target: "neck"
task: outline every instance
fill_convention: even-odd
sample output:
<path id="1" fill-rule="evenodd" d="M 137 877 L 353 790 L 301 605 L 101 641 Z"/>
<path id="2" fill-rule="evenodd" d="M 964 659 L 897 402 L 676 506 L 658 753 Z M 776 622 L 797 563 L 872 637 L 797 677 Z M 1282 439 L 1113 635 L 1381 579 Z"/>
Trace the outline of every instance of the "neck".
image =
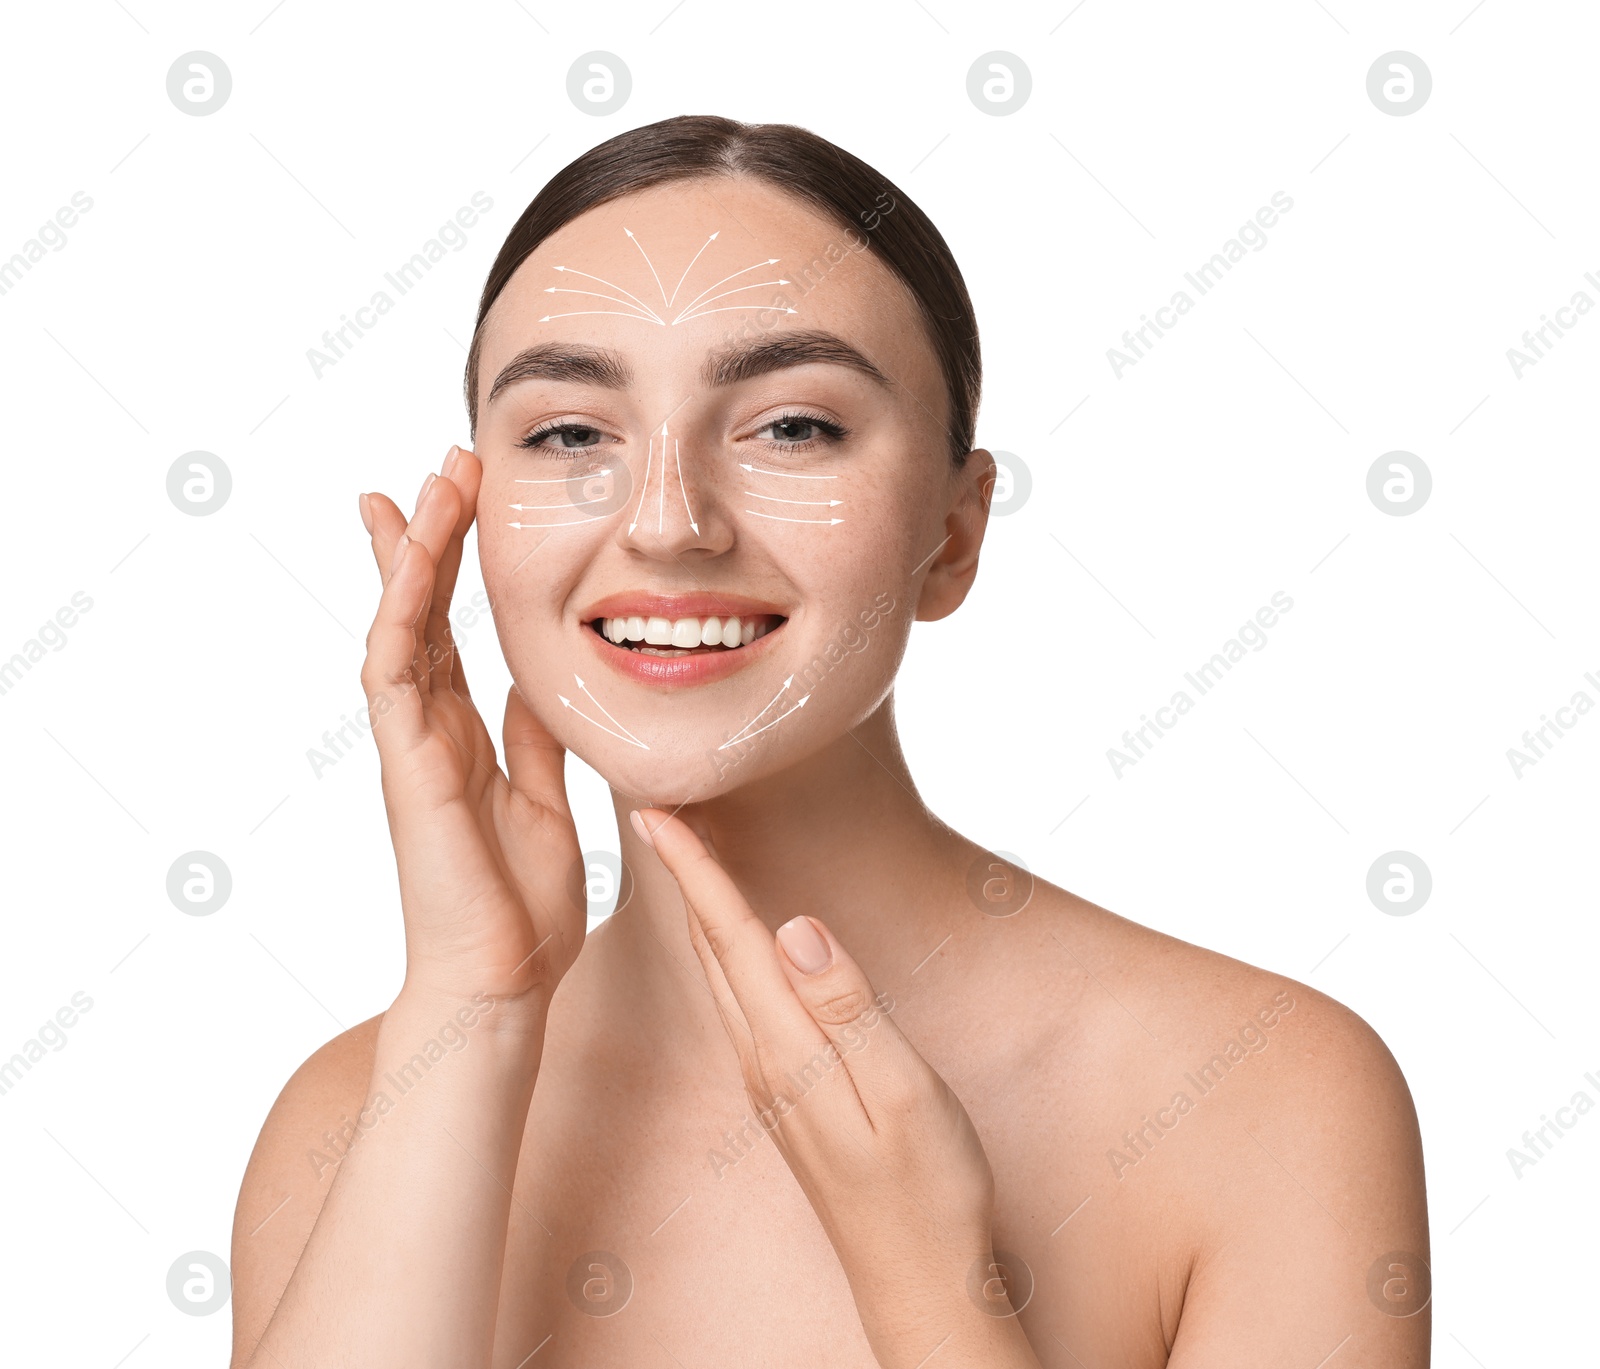
<path id="1" fill-rule="evenodd" d="M 945 932 L 929 938 L 929 927 L 943 922 L 952 885 L 961 880 L 969 845 L 930 813 L 915 790 L 894 726 L 891 695 L 867 720 L 799 764 L 708 801 L 688 804 L 677 812 L 702 836 L 769 930 L 804 912 L 824 920 L 871 977 L 880 966 L 898 978 L 924 956 Z M 604 977 L 606 991 L 652 1020 L 715 1012 L 687 928 L 688 912 L 674 880 L 634 833 L 626 815 L 638 803 L 613 791 L 624 861 L 636 880 L 631 900 L 596 935 L 596 969 Z"/>

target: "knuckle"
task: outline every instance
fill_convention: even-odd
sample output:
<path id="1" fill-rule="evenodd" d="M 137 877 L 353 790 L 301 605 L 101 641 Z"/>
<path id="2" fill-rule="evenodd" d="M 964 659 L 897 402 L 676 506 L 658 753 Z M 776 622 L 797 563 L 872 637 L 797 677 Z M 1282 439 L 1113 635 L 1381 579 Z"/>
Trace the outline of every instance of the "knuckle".
<path id="1" fill-rule="evenodd" d="M 846 985 L 838 987 L 809 1003 L 810 1013 L 822 1026 L 841 1027 L 862 1017 L 875 1001 L 869 989 L 861 985 Z"/>

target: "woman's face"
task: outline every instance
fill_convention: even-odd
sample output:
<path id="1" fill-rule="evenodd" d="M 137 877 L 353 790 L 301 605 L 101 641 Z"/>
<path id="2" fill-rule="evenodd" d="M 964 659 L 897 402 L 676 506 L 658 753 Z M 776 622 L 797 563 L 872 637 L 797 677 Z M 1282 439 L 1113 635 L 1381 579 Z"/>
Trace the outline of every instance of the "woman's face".
<path id="1" fill-rule="evenodd" d="M 520 693 L 553 734 L 627 795 L 670 806 L 721 794 L 814 753 L 871 714 L 887 696 L 913 619 L 940 617 L 958 605 L 972 576 L 983 522 L 985 454 L 957 470 L 950 461 L 944 381 L 912 295 L 866 248 L 872 226 L 895 211 L 889 196 L 863 208 L 860 231 L 846 230 L 764 184 L 720 177 L 657 187 L 593 209 L 553 235 L 523 262 L 485 322 L 478 383 L 476 453 L 485 467 L 477 511 L 481 564 L 505 656 Z"/>

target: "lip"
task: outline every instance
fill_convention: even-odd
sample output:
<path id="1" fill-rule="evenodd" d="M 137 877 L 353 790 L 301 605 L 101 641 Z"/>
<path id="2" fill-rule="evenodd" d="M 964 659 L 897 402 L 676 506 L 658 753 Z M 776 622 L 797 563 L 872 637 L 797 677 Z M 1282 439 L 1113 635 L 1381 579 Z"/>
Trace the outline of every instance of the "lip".
<path id="1" fill-rule="evenodd" d="M 600 618 L 637 616 L 666 618 L 670 621 L 687 617 L 715 617 L 771 615 L 788 618 L 786 609 L 769 602 L 734 594 L 701 592 L 690 594 L 653 594 L 637 592 L 622 592 L 598 600 L 580 612 L 580 620 L 586 624 Z"/>
<path id="2" fill-rule="evenodd" d="M 718 616 L 716 603 L 705 596 L 666 597 L 657 599 L 617 596 L 598 605 L 602 611 L 593 612 L 580 623 L 580 631 L 602 663 L 627 680 L 658 687 L 691 688 L 719 681 L 758 663 L 766 655 L 770 643 L 787 625 L 788 619 L 750 643 L 734 649 L 674 657 L 648 656 L 615 644 L 591 627 L 594 618 L 630 616 L 673 616 L 661 610 L 660 605 L 711 604 L 709 608 L 692 609 L 674 608 L 677 617 Z M 750 605 L 756 601 L 724 597 L 719 601 L 723 615 L 736 616 L 735 603 Z M 747 607 L 745 613 L 775 612 Z"/>

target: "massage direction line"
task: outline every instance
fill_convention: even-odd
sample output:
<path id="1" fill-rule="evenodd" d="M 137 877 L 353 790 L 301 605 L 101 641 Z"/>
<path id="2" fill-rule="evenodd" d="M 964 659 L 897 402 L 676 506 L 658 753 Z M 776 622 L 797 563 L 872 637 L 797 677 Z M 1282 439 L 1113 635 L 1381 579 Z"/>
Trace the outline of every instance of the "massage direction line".
<path id="1" fill-rule="evenodd" d="M 804 696 L 794 705 L 776 718 L 771 722 L 756 730 L 735 738 L 724 744 L 717 749 L 725 749 L 736 742 L 748 741 L 782 722 L 787 717 L 805 706 L 811 695 Z"/>
<path id="2" fill-rule="evenodd" d="M 653 451 L 653 437 L 647 445 L 647 466 L 641 491 L 641 499 L 628 529 L 630 536 L 637 527 L 645 499 L 647 497 Z"/>
<path id="3" fill-rule="evenodd" d="M 802 500 L 786 499 L 774 496 L 768 496 L 746 490 L 745 495 L 770 502 L 779 502 L 794 505 L 802 505 L 824 507 L 835 507 L 842 504 L 843 500 Z"/>
<path id="4" fill-rule="evenodd" d="M 633 737 L 630 730 L 612 715 L 605 708 L 584 683 L 581 678 L 575 673 L 574 677 L 579 690 L 614 724 L 628 734 L 630 738 L 642 746 L 645 745 Z"/>
<path id="5" fill-rule="evenodd" d="M 746 290 L 773 285 L 786 285 L 791 282 L 781 278 L 773 281 L 758 282 L 744 285 L 711 297 L 703 302 L 708 305 L 716 301 Z M 688 307 L 672 320 L 674 325 L 709 312 L 719 312 L 697 305 Z M 738 307 L 760 307 L 755 305 L 744 305 Z"/>
<path id="6" fill-rule="evenodd" d="M 547 287 L 544 293 L 569 293 L 596 298 L 619 304 L 627 309 L 632 307 L 629 300 L 593 291 L 571 289 L 560 287 Z M 632 314 L 642 320 L 654 322 L 659 324 L 663 321 L 652 312 Z"/>
<path id="7" fill-rule="evenodd" d="M 628 290 L 605 279 L 566 266 L 557 266 L 553 269 L 559 272 L 566 272 L 604 284 L 626 296 L 635 304 L 653 317 L 656 317 L 655 311 Z M 661 321 L 657 316 L 657 322 Z"/>
<path id="8" fill-rule="evenodd" d="M 671 298 L 667 300 L 668 307 L 671 306 L 688 275 L 699 258 L 710 244 L 718 237 L 720 230 L 711 233 L 706 241 L 691 259 L 675 287 Z"/>
<path id="9" fill-rule="evenodd" d="M 686 313 L 696 307 L 710 291 L 715 289 L 745 272 L 778 263 L 780 259 L 776 258 L 771 258 L 764 261 L 758 262 L 734 272 L 709 286 L 687 304 L 682 312 Z"/>
<path id="10" fill-rule="evenodd" d="M 825 475 L 803 474 L 771 470 L 740 462 L 740 467 L 750 473 L 803 479 L 832 480 L 839 477 L 833 475 Z"/>
<path id="11" fill-rule="evenodd" d="M 558 693 L 558 698 L 563 706 L 569 709 L 604 732 L 648 751 L 649 747 L 633 738 L 612 730 L 589 716 L 580 709 L 568 698 Z"/>
<path id="12" fill-rule="evenodd" d="M 781 521 L 793 523 L 805 523 L 830 526 L 844 522 L 842 518 L 818 519 L 791 518 L 748 509 L 743 511 L 753 516 L 765 518 L 774 521 Z"/>
<path id="13" fill-rule="evenodd" d="M 683 321 L 687 321 L 719 312 L 727 312 L 753 309 L 791 315 L 797 314 L 798 310 L 794 308 L 781 308 L 753 303 L 734 306 L 726 306 L 700 311 L 690 315 L 681 316 L 673 321 L 674 325 Z"/>
<path id="14" fill-rule="evenodd" d="M 783 696 L 791 686 L 794 677 L 792 673 L 783 683 L 778 692 L 766 706 L 744 724 L 724 745 L 729 745 L 736 741 L 767 713 Z"/>
<path id="15" fill-rule="evenodd" d="M 666 292 L 654 267 L 647 253 L 631 230 L 625 227 L 624 231 L 626 235 L 638 249 L 643 257 L 657 285 L 662 297 L 664 305 L 669 303 Z"/>
<path id="16" fill-rule="evenodd" d="M 541 317 L 538 321 L 543 322 L 561 318 L 592 315 L 620 316 L 632 318 L 641 321 L 648 321 L 658 323 L 663 322 L 658 319 L 647 318 L 633 311 L 573 311 L 557 314 L 549 314 Z"/>
<path id="17" fill-rule="evenodd" d="M 675 461 L 682 495 L 690 525 L 696 536 L 699 536 L 699 529 L 689 504 L 681 467 L 681 454 L 679 440 L 674 438 Z"/>
<path id="18" fill-rule="evenodd" d="M 664 525 L 664 506 L 666 475 L 665 470 L 665 449 L 667 433 L 667 426 L 664 420 L 662 433 L 663 443 L 663 469 L 661 477 L 661 485 L 658 500 L 658 536 L 663 535 Z"/>

